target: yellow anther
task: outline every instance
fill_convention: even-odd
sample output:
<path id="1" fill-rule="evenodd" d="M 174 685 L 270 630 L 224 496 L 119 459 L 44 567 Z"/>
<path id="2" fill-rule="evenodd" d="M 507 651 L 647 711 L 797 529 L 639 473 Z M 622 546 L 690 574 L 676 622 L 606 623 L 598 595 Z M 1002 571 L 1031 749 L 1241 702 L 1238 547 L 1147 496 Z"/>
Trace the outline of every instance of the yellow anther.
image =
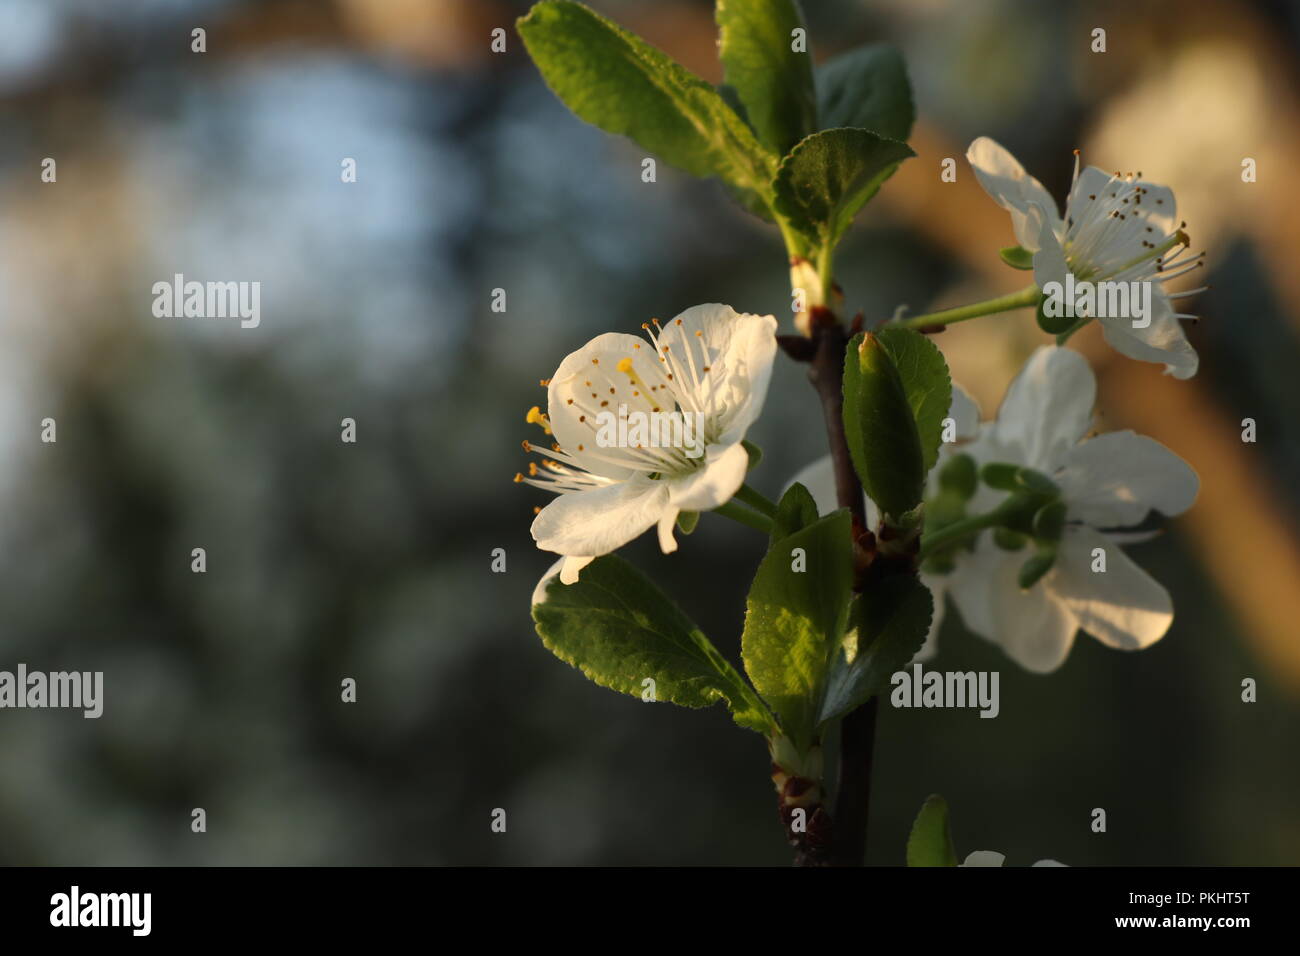
<path id="1" fill-rule="evenodd" d="M 624 358 L 617 363 L 617 370 L 624 373 L 632 374 L 633 370 L 633 364 L 631 358 Z"/>
<path id="2" fill-rule="evenodd" d="M 538 406 L 533 406 L 526 415 L 526 423 L 540 425 L 546 434 L 551 434 L 551 430 L 547 416 L 541 412 Z"/>
<path id="3" fill-rule="evenodd" d="M 516 483 L 520 483 L 524 481 L 524 477 L 522 474 L 517 472 L 513 480 Z"/>

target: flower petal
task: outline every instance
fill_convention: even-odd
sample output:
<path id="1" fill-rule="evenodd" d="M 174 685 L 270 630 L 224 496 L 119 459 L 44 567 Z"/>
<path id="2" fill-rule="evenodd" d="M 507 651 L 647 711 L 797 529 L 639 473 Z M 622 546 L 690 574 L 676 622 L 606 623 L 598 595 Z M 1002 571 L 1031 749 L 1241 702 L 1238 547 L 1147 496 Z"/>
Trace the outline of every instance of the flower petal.
<path id="1" fill-rule="evenodd" d="M 670 347 L 683 376 L 690 375 L 707 411 L 718 442 L 725 445 L 739 442 L 760 413 L 766 396 L 776 352 L 776 317 L 738 313 L 728 305 L 713 303 L 694 306 L 682 312 L 663 327 L 658 339 L 659 348 Z"/>
<path id="2" fill-rule="evenodd" d="M 653 407 L 645 395 L 633 396 L 629 377 L 616 369 L 623 358 L 633 357 L 633 369 L 646 374 L 656 360 L 653 348 L 644 338 L 623 333 L 603 333 L 566 357 L 550 380 L 548 388 L 548 417 L 556 441 L 568 455 L 591 473 L 617 479 L 628 478 L 640 470 L 631 449 L 614 446 L 602 447 L 598 441 L 599 415 L 605 411 L 615 415 L 619 404 L 626 404 L 630 410 L 648 411 Z"/>
<path id="3" fill-rule="evenodd" d="M 1070 270 L 1063 247 L 1053 231 L 1051 225 L 1036 207 L 1031 211 L 1029 228 L 1036 229 L 1039 238 L 1037 251 L 1033 254 L 1033 270 L 1035 283 L 1041 290 L 1046 291 L 1048 285 L 1053 282 L 1061 284 L 1063 293 L 1066 277 Z"/>
<path id="4" fill-rule="evenodd" d="M 1152 314 L 1149 325 L 1144 328 L 1134 328 L 1130 318 L 1100 318 L 1103 335 L 1107 342 L 1123 355 L 1136 360 L 1164 364 L 1166 373 L 1178 379 L 1188 379 L 1197 373 L 1200 358 L 1190 343 L 1166 293 L 1158 286 L 1154 286 L 1152 298 Z"/>
<path id="5" fill-rule="evenodd" d="M 959 559 L 958 568 L 950 577 L 950 592 L 963 619 L 969 629 L 1003 648 L 1009 657 L 1031 672 L 1048 673 L 1061 667 L 1072 645 L 1077 625 L 1071 612 L 1060 599 L 1040 582 L 1026 591 L 1020 588 L 1017 579 L 1020 566 L 1030 555 L 1030 551 L 1007 552 L 997 548 L 985 534 L 972 555 Z"/>
<path id="6" fill-rule="evenodd" d="M 989 137 L 979 137 L 971 143 L 966 155 L 982 187 L 1001 206 L 1010 212 L 1014 231 L 1020 245 L 1032 252 L 1038 251 L 1040 238 L 1037 223 L 1030 223 L 1030 209 L 1037 205 L 1047 217 L 1050 224 L 1064 226 L 1060 223 L 1056 203 L 1039 181 L 1028 174 L 1020 163 L 1002 146 Z"/>
<path id="7" fill-rule="evenodd" d="M 978 850 L 971 852 L 959 866 L 964 867 L 1003 867 L 1006 855 L 995 851 Z"/>
<path id="8" fill-rule="evenodd" d="M 1197 496 L 1199 485 L 1198 475 L 1185 461 L 1157 441 L 1129 430 L 1105 434 L 1078 444 L 1067 453 L 1065 467 L 1057 478 L 1069 507 L 1070 517 L 1097 528 L 1127 527 L 1141 522 L 1152 509 L 1168 516 L 1178 515 L 1190 508 Z"/>
<path id="9" fill-rule="evenodd" d="M 659 518 L 657 530 L 659 543 L 662 553 L 669 554 L 677 551 L 677 544 L 673 533 L 675 523 L 681 510 L 669 504 L 663 511 Z"/>
<path id="10" fill-rule="evenodd" d="M 749 462 L 748 454 L 742 445 L 735 444 L 727 447 L 712 444 L 706 448 L 703 466 L 681 478 L 676 478 L 669 482 L 670 502 L 676 509 L 688 511 L 707 511 L 722 505 L 732 497 L 744 482 Z"/>
<path id="11" fill-rule="evenodd" d="M 981 413 L 978 404 L 968 393 L 957 384 L 953 382 L 949 415 L 954 421 L 957 440 L 967 440 L 976 437 L 979 431 Z"/>
<path id="12" fill-rule="evenodd" d="M 1158 641 L 1167 631 L 1173 620 L 1172 601 L 1167 591 L 1126 555 L 1120 547 L 1096 530 L 1085 527 L 1068 527 L 1059 552 L 1057 565 L 1042 582 L 1068 607 L 1083 629 L 1106 645 L 1121 650 L 1143 649 Z M 1097 547 L 1105 551 L 1106 565 L 1105 572 L 1092 572 L 1093 552 Z"/>
<path id="13" fill-rule="evenodd" d="M 543 508 L 532 523 L 531 533 L 539 548 L 565 555 L 601 555 L 609 553 L 634 539 L 657 522 L 668 504 L 669 494 L 667 484 L 638 477 L 623 483 L 560 495 Z"/>
<path id="14" fill-rule="evenodd" d="M 1100 207 L 1096 206 L 1104 195 L 1104 190 L 1113 178 L 1111 174 L 1092 166 L 1083 169 L 1073 184 L 1067 202 L 1067 224 L 1072 228 L 1089 220 Z"/>
<path id="15" fill-rule="evenodd" d="M 1060 467 L 1067 453 L 1083 436 L 1090 426 L 1096 391 L 1095 378 L 1086 360 L 1077 352 L 1057 346 L 1044 346 L 1037 349 L 1012 383 L 999 409 L 995 432 L 997 442 L 1004 446 L 1017 446 L 1023 456 L 1019 463 L 1050 473 Z"/>
<path id="16" fill-rule="evenodd" d="M 561 561 L 560 580 L 565 584 L 572 584 L 578 580 L 580 571 L 595 560 L 595 556 L 565 556 Z"/>

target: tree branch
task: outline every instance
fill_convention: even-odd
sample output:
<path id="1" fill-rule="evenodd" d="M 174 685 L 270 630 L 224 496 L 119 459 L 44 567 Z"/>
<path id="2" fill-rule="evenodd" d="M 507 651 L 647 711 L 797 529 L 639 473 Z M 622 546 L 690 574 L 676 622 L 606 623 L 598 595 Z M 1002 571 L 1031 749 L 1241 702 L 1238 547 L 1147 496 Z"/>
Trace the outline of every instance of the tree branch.
<path id="1" fill-rule="evenodd" d="M 863 490 L 851 460 L 843 423 L 843 373 L 847 344 L 846 332 L 838 320 L 825 321 L 824 317 L 812 327 L 816 346 L 809 370 L 809 377 L 820 398 L 830 447 L 838 504 L 849 509 L 852 518 L 855 564 L 854 591 L 863 590 L 874 549 L 874 539 L 866 522 Z M 844 718 L 841 730 L 839 778 L 833 816 L 832 859 L 840 865 L 861 865 L 865 862 L 868 813 L 877 706 L 876 697 Z"/>

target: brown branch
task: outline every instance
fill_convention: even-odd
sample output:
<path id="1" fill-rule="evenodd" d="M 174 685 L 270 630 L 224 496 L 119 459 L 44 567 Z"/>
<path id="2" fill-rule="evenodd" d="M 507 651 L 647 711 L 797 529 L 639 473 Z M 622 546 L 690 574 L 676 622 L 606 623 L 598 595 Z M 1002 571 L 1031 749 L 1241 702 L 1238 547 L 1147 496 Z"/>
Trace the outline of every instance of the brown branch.
<path id="1" fill-rule="evenodd" d="M 816 347 L 809 370 L 809 377 L 820 398 L 830 447 L 838 504 L 849 509 L 852 518 L 855 564 L 854 589 L 859 592 L 864 585 L 874 556 L 874 538 L 866 524 L 864 494 L 849 453 L 843 421 L 843 373 L 847 344 L 846 332 L 841 324 L 831 316 L 823 316 L 812 327 Z M 841 865 L 861 865 L 865 862 L 868 812 L 877 705 L 874 698 L 844 718 L 841 730 L 839 780 L 834 808 L 831 859 Z"/>

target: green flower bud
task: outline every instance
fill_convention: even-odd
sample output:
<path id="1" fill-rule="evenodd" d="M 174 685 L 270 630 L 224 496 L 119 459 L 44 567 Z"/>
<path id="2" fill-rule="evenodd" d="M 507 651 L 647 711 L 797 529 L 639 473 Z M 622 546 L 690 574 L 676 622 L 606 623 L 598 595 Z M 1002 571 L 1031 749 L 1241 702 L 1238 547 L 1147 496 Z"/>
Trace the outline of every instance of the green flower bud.
<path id="1" fill-rule="evenodd" d="M 1033 520 L 1033 533 L 1036 540 L 1056 542 L 1060 540 L 1064 528 L 1067 508 L 1064 502 L 1058 499 L 1039 509 Z"/>
<path id="2" fill-rule="evenodd" d="M 1045 552 L 1041 550 L 1030 558 L 1021 566 L 1018 577 L 1018 582 L 1021 589 L 1027 590 L 1031 588 L 1045 575 L 1050 571 L 1054 564 L 1056 555 L 1054 549 Z"/>
<path id="3" fill-rule="evenodd" d="M 998 547 L 1007 551 L 1018 551 L 1025 547 L 1028 542 L 1027 536 L 1005 527 L 998 527 L 993 530 L 993 540 Z"/>
<path id="4" fill-rule="evenodd" d="M 977 467 L 973 458 L 965 453 L 951 456 L 941 470 L 939 476 L 939 486 L 943 491 L 952 493 L 964 501 L 972 498 L 978 483 Z"/>

